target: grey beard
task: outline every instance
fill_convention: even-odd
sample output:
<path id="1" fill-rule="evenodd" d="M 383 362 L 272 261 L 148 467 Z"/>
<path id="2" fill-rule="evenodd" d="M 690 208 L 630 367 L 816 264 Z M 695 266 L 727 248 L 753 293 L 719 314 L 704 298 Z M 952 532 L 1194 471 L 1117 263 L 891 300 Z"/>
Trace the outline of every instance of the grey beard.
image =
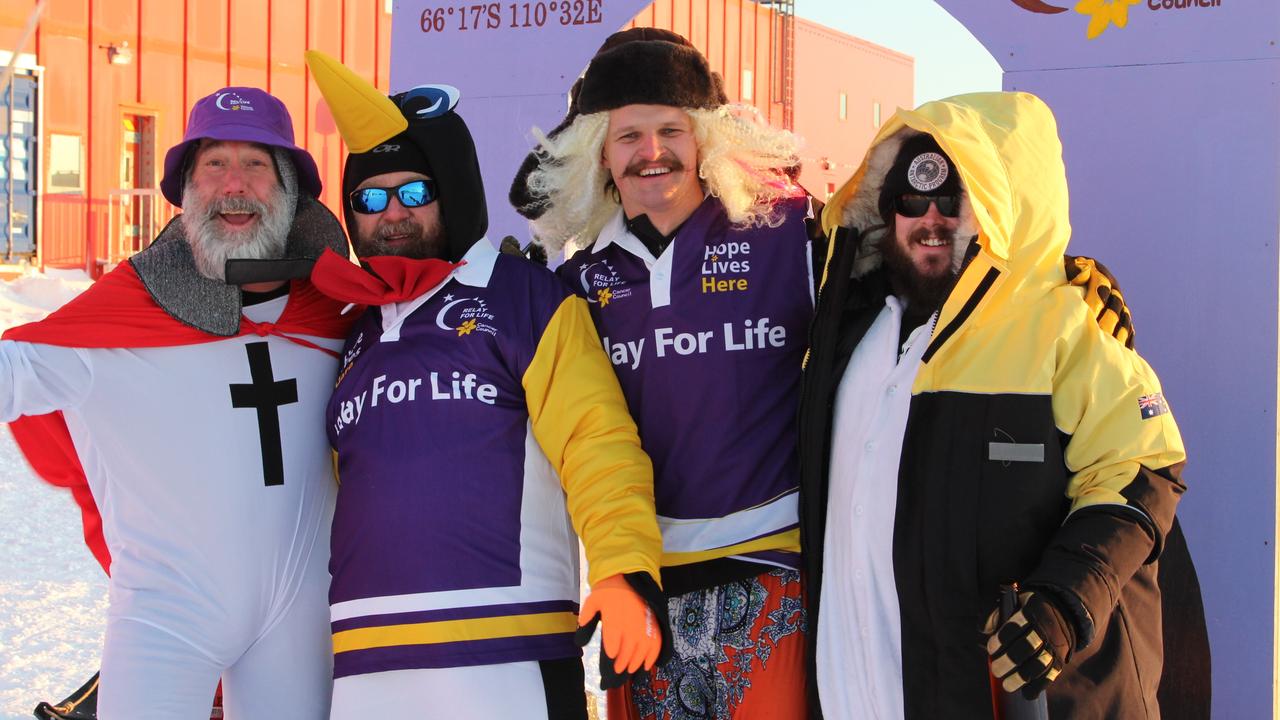
<path id="1" fill-rule="evenodd" d="M 225 281 L 225 264 L 228 259 L 277 259 L 284 256 L 288 232 L 292 223 L 293 211 L 282 188 L 277 187 L 267 204 L 245 197 L 216 197 L 203 203 L 189 182 L 184 189 L 182 218 L 183 227 L 199 273 L 212 280 Z M 224 229 L 216 218 L 218 214 L 230 211 L 246 211 L 256 213 L 258 217 L 252 229 L 241 232 Z"/>

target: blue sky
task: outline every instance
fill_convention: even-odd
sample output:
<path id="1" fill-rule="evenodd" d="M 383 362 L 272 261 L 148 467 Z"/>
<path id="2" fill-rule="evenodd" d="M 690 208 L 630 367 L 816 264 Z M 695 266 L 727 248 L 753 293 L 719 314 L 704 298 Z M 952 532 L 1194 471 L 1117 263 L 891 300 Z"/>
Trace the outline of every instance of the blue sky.
<path id="1" fill-rule="evenodd" d="M 913 56 L 916 61 L 915 96 L 917 103 L 965 92 L 1001 89 L 1001 71 L 993 58 L 969 32 L 933 0 L 796 0 L 796 11 L 799 16 Z"/>

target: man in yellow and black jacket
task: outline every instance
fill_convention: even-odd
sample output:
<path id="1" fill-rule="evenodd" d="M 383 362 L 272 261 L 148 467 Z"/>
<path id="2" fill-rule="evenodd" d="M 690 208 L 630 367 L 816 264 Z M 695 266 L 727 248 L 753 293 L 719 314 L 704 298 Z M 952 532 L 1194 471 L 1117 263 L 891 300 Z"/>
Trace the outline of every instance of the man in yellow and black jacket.
<path id="1" fill-rule="evenodd" d="M 1146 361 L 1100 327 L 1064 270 L 1063 255 L 1070 237 L 1065 170 L 1054 118 L 1042 101 L 1021 92 L 966 95 L 899 113 L 883 127 L 859 172 L 831 199 L 822 217 L 831 244 L 806 366 L 800 415 L 801 526 L 814 637 L 817 693 L 826 717 L 992 718 L 991 673 L 1006 690 L 1035 696 L 1046 689 L 1053 718 L 1158 718 L 1162 651 L 1158 561 L 1182 491 L 1183 445 L 1158 380 Z M 1001 585 L 1020 585 L 1018 610 L 1008 622 L 994 617 Z"/>

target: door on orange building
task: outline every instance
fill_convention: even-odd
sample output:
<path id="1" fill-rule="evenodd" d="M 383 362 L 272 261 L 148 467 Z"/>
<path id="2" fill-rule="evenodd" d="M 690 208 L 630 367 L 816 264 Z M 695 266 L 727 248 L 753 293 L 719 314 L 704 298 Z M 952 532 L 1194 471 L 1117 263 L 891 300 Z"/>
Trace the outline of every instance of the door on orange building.
<path id="1" fill-rule="evenodd" d="M 155 143 L 156 129 L 156 114 L 127 108 L 121 115 L 120 172 L 119 188 L 111 199 L 113 214 L 112 260 L 117 262 L 143 249 L 159 231 L 160 196 L 157 187 L 157 169 Z"/>

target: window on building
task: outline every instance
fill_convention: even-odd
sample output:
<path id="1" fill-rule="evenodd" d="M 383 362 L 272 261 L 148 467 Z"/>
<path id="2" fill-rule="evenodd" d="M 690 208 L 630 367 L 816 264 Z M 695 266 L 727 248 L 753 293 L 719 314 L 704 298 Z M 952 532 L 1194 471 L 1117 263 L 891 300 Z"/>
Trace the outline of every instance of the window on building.
<path id="1" fill-rule="evenodd" d="M 44 190 L 50 194 L 82 193 L 83 189 L 83 157 L 82 138 L 76 135 L 49 134 L 49 148 L 48 179 Z"/>
<path id="2" fill-rule="evenodd" d="M 839 119 L 843 121 L 847 118 L 847 94 L 842 91 L 839 95 L 838 113 Z"/>
<path id="3" fill-rule="evenodd" d="M 879 102 L 873 102 L 873 126 L 877 128 L 881 127 L 881 106 Z"/>
<path id="4" fill-rule="evenodd" d="M 741 99 L 746 102 L 753 102 L 754 75 L 752 70 L 743 70 L 742 73 Z"/>

